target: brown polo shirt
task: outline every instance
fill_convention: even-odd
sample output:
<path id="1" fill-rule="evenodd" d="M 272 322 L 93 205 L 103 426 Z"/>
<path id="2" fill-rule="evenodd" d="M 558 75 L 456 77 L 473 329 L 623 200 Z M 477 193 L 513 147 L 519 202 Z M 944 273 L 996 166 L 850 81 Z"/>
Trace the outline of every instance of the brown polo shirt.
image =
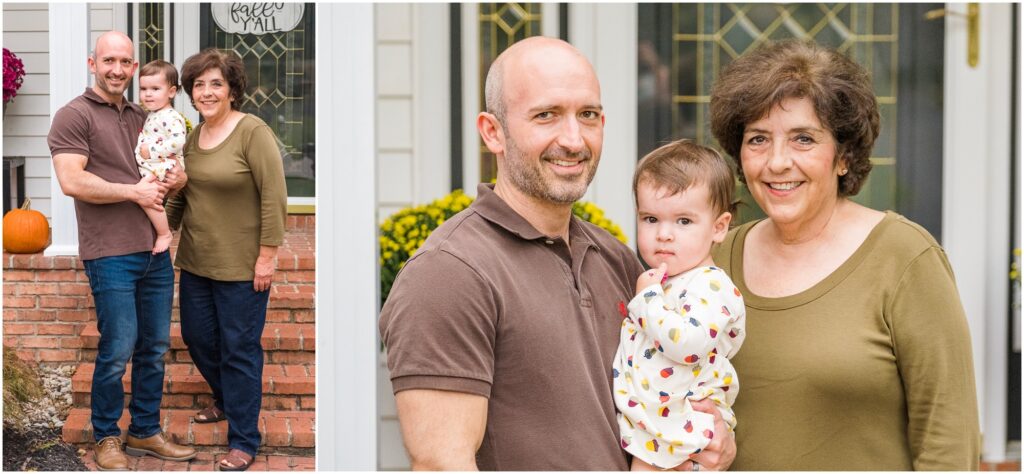
<path id="1" fill-rule="evenodd" d="M 134 156 L 134 148 L 147 115 L 138 105 L 123 99 L 120 107 L 110 104 L 88 87 L 85 92 L 57 111 L 53 118 L 47 141 L 52 156 L 66 153 L 83 155 L 88 158 L 85 170 L 111 183 L 133 184 L 142 179 Z M 79 256 L 83 261 L 102 257 L 122 255 L 151 250 L 154 243 L 155 233 L 149 220 L 140 206 L 131 201 L 109 204 L 93 204 L 74 199 L 79 237 Z"/>
<path id="2" fill-rule="evenodd" d="M 542 235 L 495 194 L 491 185 L 480 185 L 475 203 L 436 229 L 399 274 L 380 316 L 380 332 L 388 350 L 388 363 L 395 392 L 410 389 L 438 389 L 478 394 L 489 398 L 486 431 L 476 459 L 481 470 L 628 470 L 619 442 L 612 391 L 611 364 L 617 347 L 622 316 L 617 305 L 632 298 L 634 282 L 643 269 L 632 251 L 602 229 L 573 217 L 570 226 L 570 247 L 561 239 Z"/>

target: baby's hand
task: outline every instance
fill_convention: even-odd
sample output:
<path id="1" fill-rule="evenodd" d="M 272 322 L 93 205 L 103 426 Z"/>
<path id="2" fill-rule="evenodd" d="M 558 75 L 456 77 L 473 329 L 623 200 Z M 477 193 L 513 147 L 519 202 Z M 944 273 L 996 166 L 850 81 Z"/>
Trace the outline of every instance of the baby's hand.
<path id="1" fill-rule="evenodd" d="M 150 158 L 150 152 L 149 147 L 147 143 L 143 143 L 139 148 L 140 148 L 139 152 L 141 157 L 145 160 L 149 160 Z"/>
<path id="2" fill-rule="evenodd" d="M 641 274 L 638 278 L 636 292 L 638 294 L 645 288 L 655 284 L 661 284 L 666 280 L 667 263 L 662 262 L 657 268 L 653 268 Z"/>

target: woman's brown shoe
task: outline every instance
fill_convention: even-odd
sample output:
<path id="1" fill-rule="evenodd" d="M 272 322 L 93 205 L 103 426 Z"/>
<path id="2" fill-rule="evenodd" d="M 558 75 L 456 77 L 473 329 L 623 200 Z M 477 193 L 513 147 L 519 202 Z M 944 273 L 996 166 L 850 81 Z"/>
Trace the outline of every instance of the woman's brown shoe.
<path id="1" fill-rule="evenodd" d="M 194 422 L 199 423 L 215 423 L 226 419 L 225 413 L 214 405 L 201 409 L 193 418 Z"/>
<path id="2" fill-rule="evenodd" d="M 96 443 L 94 452 L 96 464 L 98 469 L 104 471 L 128 471 L 128 461 L 123 451 L 121 450 L 122 442 L 120 438 L 116 436 L 109 436 L 102 439 Z"/>
<path id="3" fill-rule="evenodd" d="M 126 453 L 133 456 L 141 456 L 148 455 L 156 457 L 160 459 L 172 461 L 185 461 L 193 459 L 197 454 L 195 450 L 191 447 L 179 445 L 169 440 L 164 433 L 158 432 L 157 434 L 143 439 L 137 438 L 129 434 L 127 440 Z"/>
<path id="4" fill-rule="evenodd" d="M 245 471 L 254 463 L 254 457 L 238 449 L 231 449 L 227 455 L 217 463 L 217 469 L 220 471 Z"/>

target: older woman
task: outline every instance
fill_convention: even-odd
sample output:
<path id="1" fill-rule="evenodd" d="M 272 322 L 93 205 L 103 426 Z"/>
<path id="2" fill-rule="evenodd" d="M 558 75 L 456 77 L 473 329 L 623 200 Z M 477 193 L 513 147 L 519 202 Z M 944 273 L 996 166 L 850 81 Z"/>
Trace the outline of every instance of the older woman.
<path id="1" fill-rule="evenodd" d="M 810 43 L 791 41 L 770 44 L 737 59 L 722 73 L 711 94 L 711 128 L 721 147 L 737 161 L 741 179 L 768 218 L 733 228 L 713 259 L 730 273 L 746 299 L 747 337 L 743 348 L 733 360 L 743 386 L 734 409 L 739 422 L 736 432 L 738 453 L 731 468 L 742 470 L 966 470 L 978 468 L 980 438 L 969 333 L 951 269 L 943 250 L 926 230 L 892 211 L 878 212 L 850 201 L 864 183 L 872 166 L 868 158 L 879 130 L 879 112 L 866 71 L 843 55 Z"/>
<path id="2" fill-rule="evenodd" d="M 229 454 L 217 465 L 220 470 L 246 470 L 251 464 L 261 442 L 258 424 L 262 394 L 263 353 L 260 341 L 263 330 L 277 248 L 283 241 L 287 199 L 282 160 L 276 138 L 270 128 L 256 116 L 238 111 L 246 84 L 245 67 L 236 55 L 209 48 L 189 58 L 182 67 L 183 86 L 203 120 L 189 136 L 183 152 L 191 182 L 167 205 L 169 220 L 175 228 L 180 221 L 181 237 L 175 264 L 181 268 L 179 293 L 182 335 L 193 361 L 213 391 L 214 405 L 199 412 L 193 419 L 200 424 L 228 419 Z"/>

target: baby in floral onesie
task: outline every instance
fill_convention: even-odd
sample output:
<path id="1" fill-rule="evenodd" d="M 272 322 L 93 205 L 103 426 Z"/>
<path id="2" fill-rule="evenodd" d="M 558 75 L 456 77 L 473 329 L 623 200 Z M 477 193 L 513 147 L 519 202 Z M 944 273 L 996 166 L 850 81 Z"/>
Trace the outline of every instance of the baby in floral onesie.
<path id="1" fill-rule="evenodd" d="M 633 177 L 637 209 L 638 245 L 641 256 L 652 269 L 639 276 L 636 296 L 628 303 L 620 334 L 620 344 L 613 363 L 614 398 L 617 408 L 622 448 L 634 456 L 632 470 L 669 469 L 681 464 L 706 447 L 714 435 L 714 415 L 694 410 L 690 401 L 711 399 L 732 431 L 737 422 L 731 408 L 739 388 L 737 375 L 729 360 L 738 350 L 743 340 L 745 307 L 741 294 L 723 270 L 714 266 L 710 253 L 712 244 L 722 242 L 730 226 L 734 184 L 732 169 L 717 152 L 684 139 L 660 147 L 640 161 Z"/>
<path id="2" fill-rule="evenodd" d="M 155 60 L 144 65 L 140 71 L 140 97 L 145 108 L 150 112 L 139 136 L 135 153 L 140 172 L 143 177 L 154 175 L 158 180 L 163 181 L 168 170 L 176 166 L 184 167 L 182 153 L 186 138 L 186 126 L 184 117 L 170 105 L 177 91 L 178 73 L 174 66 L 162 60 Z M 143 208 L 153 225 L 157 235 L 152 253 L 156 254 L 168 250 L 172 237 L 165 213 L 148 208 Z"/>

